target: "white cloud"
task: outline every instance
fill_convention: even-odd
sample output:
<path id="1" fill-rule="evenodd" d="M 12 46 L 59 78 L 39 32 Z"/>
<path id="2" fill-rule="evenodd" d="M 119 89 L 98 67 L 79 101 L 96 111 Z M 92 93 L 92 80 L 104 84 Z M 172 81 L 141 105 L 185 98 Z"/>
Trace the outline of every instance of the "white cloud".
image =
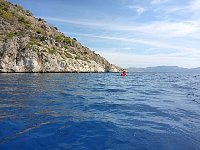
<path id="1" fill-rule="evenodd" d="M 159 53 L 161 54 L 166 52 L 162 51 L 168 49 L 168 50 L 172 50 L 175 51 L 168 54 L 164 54 L 166 55 L 172 57 L 170 56 L 183 57 L 200 57 L 200 49 L 194 48 L 192 46 L 190 47 L 186 47 L 181 45 L 175 44 L 177 45 L 171 44 L 172 43 L 166 41 L 164 42 L 156 40 L 144 39 L 136 39 L 124 37 L 119 37 L 109 36 L 99 35 L 85 34 L 69 33 L 65 33 L 68 34 L 72 34 L 74 35 L 88 37 L 93 39 L 95 38 L 106 39 L 115 41 L 119 41 L 125 43 L 129 43 L 133 44 L 133 47 L 136 44 L 147 45 L 151 47 L 150 50 L 151 50 L 150 54 L 155 55 L 152 53 L 158 53 L 158 49 L 160 50 Z M 147 55 L 149 55 L 148 53 Z"/>
<path id="2" fill-rule="evenodd" d="M 185 15 L 189 16 L 188 15 L 192 18 L 193 16 L 195 17 L 199 16 L 200 6 L 200 0 L 191 0 L 189 1 L 187 2 L 189 3 L 182 3 L 178 5 L 173 5 L 166 8 L 162 8 L 163 11 L 164 9 L 165 13 L 166 13 L 174 15 L 175 14 L 179 12 L 180 13 L 184 16 Z"/>
<path id="3" fill-rule="evenodd" d="M 193 11 L 197 12 L 197 10 L 199 14 L 200 8 L 200 0 L 193 0 L 192 2 L 191 0 L 189 7 L 188 5 L 188 10 L 189 8 L 192 12 Z"/>
<path id="4" fill-rule="evenodd" d="M 130 6 L 126 6 L 130 9 L 132 9 L 136 11 L 139 16 L 145 12 L 147 10 L 143 7 L 132 5 L 128 5 Z"/>
<path id="5" fill-rule="evenodd" d="M 156 35 L 159 37 L 182 37 L 194 34 L 195 33 L 200 33 L 200 21 L 196 20 L 197 21 L 178 22 L 170 22 L 162 21 L 145 24 L 134 24 L 130 25 L 124 24 L 119 24 L 112 22 L 103 22 L 84 20 L 71 20 L 55 18 L 47 17 L 41 17 L 47 20 L 65 23 L 79 25 L 87 27 L 94 28 L 109 30 L 124 31 L 136 32 L 146 34 L 152 35 Z"/>
<path id="6" fill-rule="evenodd" d="M 101 27 L 105 25 L 106 25 L 106 24 L 95 21 L 81 20 L 74 20 L 59 18 L 49 17 L 37 16 L 37 18 L 42 18 L 46 20 L 58 22 L 72 24 L 79 25 L 88 26 Z"/>
<path id="7" fill-rule="evenodd" d="M 188 8 L 188 6 L 184 6 L 186 5 L 182 6 L 171 6 L 166 8 L 162 8 L 163 11 L 168 14 L 172 14 L 172 15 L 178 12 L 182 12 L 187 10 Z"/>
<path id="8" fill-rule="evenodd" d="M 159 46 L 163 47 L 165 44 L 158 41 L 145 40 L 143 39 L 144 40 L 139 39 L 135 39 L 126 37 L 122 37 L 116 36 L 118 37 L 110 36 L 98 35 L 88 34 L 84 34 L 74 33 L 64 32 L 67 34 L 72 34 L 76 35 L 74 34 L 81 36 L 93 38 L 98 38 L 111 40 L 115 40 L 125 42 L 136 44 L 138 43 L 139 44 L 144 44 L 154 46 L 158 46 L 159 48 Z"/>
<path id="9" fill-rule="evenodd" d="M 155 5 L 160 4 L 161 4 L 171 1 L 169 0 L 152 0 L 151 3 L 152 4 L 157 4 Z"/>
<path id="10" fill-rule="evenodd" d="M 183 37 L 193 33 L 200 32 L 200 26 L 199 22 L 154 22 L 154 23 L 147 25 L 143 26 L 143 28 L 147 30 L 144 31 L 151 33 L 154 32 L 156 34 L 163 35 L 167 35 L 169 37 Z"/>
<path id="11" fill-rule="evenodd" d="M 200 40 L 200 19 L 193 20 L 175 21 L 172 22 L 164 20 L 154 22 L 142 23 L 122 23 L 110 21 L 111 22 L 106 21 L 73 19 L 64 19 L 48 17 L 39 17 L 51 21 L 58 22 L 63 24 L 71 24 L 83 28 L 95 30 L 96 34 L 70 33 L 79 36 L 87 37 L 93 40 L 105 39 L 115 41 L 119 41 L 125 45 L 128 43 L 129 47 L 130 46 L 141 45 L 146 45 L 149 49 L 149 54 L 145 54 L 139 55 L 128 53 L 124 49 L 123 53 L 119 53 L 114 50 L 118 48 L 113 46 L 113 50 L 109 52 L 107 51 L 102 51 L 98 52 L 112 63 L 122 66 L 132 66 L 141 67 L 163 65 L 176 65 L 184 67 L 195 67 L 199 66 L 200 62 L 200 50 L 198 45 L 192 44 L 196 42 L 191 42 L 195 39 L 196 41 Z M 192 0 L 189 5 L 179 6 L 173 6 L 168 9 L 168 13 L 173 13 L 177 11 L 186 12 L 192 12 L 196 13 L 200 11 L 200 0 Z M 147 10 L 142 7 L 138 7 L 129 5 L 129 9 L 135 9 L 139 16 Z M 164 50 L 168 50 L 166 49 L 174 51 L 164 55 Z M 165 1 L 156 0 L 158 1 L 152 1 L 154 4 L 164 2 Z M 112 32 L 116 32 L 119 34 L 117 36 L 113 36 Z M 102 32 L 106 30 L 107 34 L 102 33 Z M 176 43 L 174 39 L 178 41 L 183 41 Z M 101 30 L 101 34 L 98 34 L 99 32 Z M 129 38 L 134 36 L 136 38 Z M 141 51 L 145 51 L 142 48 Z"/>

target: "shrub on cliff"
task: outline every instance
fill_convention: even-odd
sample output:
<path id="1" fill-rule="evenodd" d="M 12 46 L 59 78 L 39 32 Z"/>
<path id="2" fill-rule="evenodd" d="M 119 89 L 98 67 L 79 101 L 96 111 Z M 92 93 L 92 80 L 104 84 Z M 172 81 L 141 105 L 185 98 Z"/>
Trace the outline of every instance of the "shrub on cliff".
<path id="1" fill-rule="evenodd" d="M 5 11 L 1 6 L 0 9 L 0 16 L 6 20 L 8 21 L 12 21 L 14 16 L 12 13 Z"/>
<path id="2" fill-rule="evenodd" d="M 17 35 L 17 32 L 11 32 L 7 33 L 7 38 L 11 38 Z"/>
<path id="3" fill-rule="evenodd" d="M 72 45 L 70 44 L 72 44 L 72 40 L 70 38 L 66 37 L 63 39 L 63 41 L 64 43 Z"/>

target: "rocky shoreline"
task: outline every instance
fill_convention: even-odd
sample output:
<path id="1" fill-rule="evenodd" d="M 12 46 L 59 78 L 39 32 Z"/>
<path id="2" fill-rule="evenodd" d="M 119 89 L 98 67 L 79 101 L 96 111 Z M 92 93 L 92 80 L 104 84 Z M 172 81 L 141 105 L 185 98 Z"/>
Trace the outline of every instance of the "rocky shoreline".
<path id="1" fill-rule="evenodd" d="M 25 10 L 20 6 L 12 4 L 3 0 L 0 0 L 0 41 L 0 72 L 120 72 L 121 68 L 109 63 L 107 60 L 88 48 L 82 45 L 75 38 L 71 38 L 58 31 L 59 30 L 55 27 L 48 25 L 47 22 L 40 18 L 35 18 L 29 11 Z"/>

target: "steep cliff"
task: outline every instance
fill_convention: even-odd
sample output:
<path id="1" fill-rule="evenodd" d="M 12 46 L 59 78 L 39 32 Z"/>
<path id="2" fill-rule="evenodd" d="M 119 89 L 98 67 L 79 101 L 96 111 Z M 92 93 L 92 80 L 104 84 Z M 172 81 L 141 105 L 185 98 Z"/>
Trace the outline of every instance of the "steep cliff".
<path id="1" fill-rule="evenodd" d="M 55 27 L 48 25 L 47 22 L 40 18 L 38 19 L 34 17 L 29 11 L 25 10 L 20 6 L 11 4 L 12 3 L 2 0 L 0 0 L 0 72 L 117 72 L 121 70 L 120 68 L 116 66 L 111 64 L 105 59 L 98 54 L 88 48 L 81 45 L 75 38 L 73 39 L 69 37 L 58 31 L 59 30 Z"/>

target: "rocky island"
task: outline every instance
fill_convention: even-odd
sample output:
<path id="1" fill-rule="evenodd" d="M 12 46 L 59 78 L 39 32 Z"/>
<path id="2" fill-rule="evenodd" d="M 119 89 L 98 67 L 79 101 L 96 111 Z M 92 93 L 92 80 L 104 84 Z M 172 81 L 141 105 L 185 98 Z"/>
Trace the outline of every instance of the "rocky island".
<path id="1" fill-rule="evenodd" d="M 88 48 L 82 45 L 75 38 L 71 38 L 62 33 L 58 31 L 57 27 L 51 26 L 45 21 L 43 19 L 34 17 L 30 11 L 24 10 L 21 6 L 13 4 L 4 0 L 0 0 L 0 72 L 118 72 L 122 69 L 110 63 L 107 60 Z"/>

